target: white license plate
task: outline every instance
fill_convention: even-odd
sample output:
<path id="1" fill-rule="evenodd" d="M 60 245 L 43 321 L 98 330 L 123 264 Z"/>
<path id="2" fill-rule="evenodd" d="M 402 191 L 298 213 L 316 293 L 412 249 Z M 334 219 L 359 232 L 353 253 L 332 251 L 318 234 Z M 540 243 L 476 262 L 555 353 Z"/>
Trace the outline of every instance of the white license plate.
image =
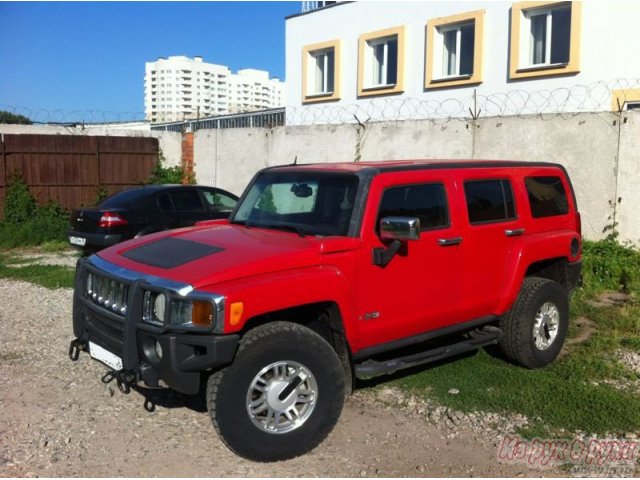
<path id="1" fill-rule="evenodd" d="M 69 242 L 74 245 L 81 246 L 85 246 L 86 242 L 86 238 L 79 237 L 73 236 L 69 236 Z"/>
<path id="2" fill-rule="evenodd" d="M 89 352 L 91 357 L 101 362 L 115 370 L 122 370 L 123 366 L 121 358 L 98 345 L 92 342 L 89 342 Z"/>

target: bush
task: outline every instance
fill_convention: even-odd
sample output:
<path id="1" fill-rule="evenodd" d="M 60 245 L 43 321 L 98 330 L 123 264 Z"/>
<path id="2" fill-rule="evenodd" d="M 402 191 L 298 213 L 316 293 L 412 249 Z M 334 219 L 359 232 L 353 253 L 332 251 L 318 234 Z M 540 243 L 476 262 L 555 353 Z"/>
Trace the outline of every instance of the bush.
<path id="1" fill-rule="evenodd" d="M 21 246 L 27 246 L 40 245 L 47 242 L 65 241 L 68 215 L 58 204 L 51 202 L 42 207 L 38 207 L 33 196 L 20 176 L 14 174 L 9 183 L 5 200 L 4 218 L 0 226 L 0 245 L 9 248 Z"/>
<path id="2" fill-rule="evenodd" d="M 157 162 L 149 178 L 145 183 L 148 184 L 180 184 L 184 183 L 191 184 L 195 184 L 195 178 L 193 173 L 187 174 L 187 173 L 182 165 L 171 167 L 167 167 L 163 165 L 165 160 L 162 154 L 160 154 Z"/>
<path id="3" fill-rule="evenodd" d="M 4 223 L 16 225 L 26 222 L 33 217 L 37 209 L 36 202 L 28 188 L 19 174 L 14 173 L 10 178 L 5 198 Z"/>
<path id="4" fill-rule="evenodd" d="M 633 292 L 640 292 L 640 252 L 628 245 L 619 244 L 614 238 L 610 238 L 599 242 L 585 241 L 583 245 L 583 281 L 585 289 L 589 291 L 606 290 L 621 290 L 628 293 Z"/>

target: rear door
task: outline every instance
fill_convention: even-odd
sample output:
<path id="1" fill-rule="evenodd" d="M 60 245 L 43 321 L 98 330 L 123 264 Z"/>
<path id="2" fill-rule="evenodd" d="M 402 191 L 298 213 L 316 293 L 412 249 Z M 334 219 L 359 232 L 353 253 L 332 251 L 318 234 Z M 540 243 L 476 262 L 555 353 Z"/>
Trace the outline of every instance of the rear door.
<path id="1" fill-rule="evenodd" d="M 511 169 L 459 169 L 452 174 L 455 179 L 460 202 L 464 207 L 464 219 L 462 231 L 463 240 L 460 246 L 460 252 L 464 272 L 461 291 L 461 312 L 466 319 L 476 319 L 496 313 L 502 286 L 504 285 L 508 267 L 506 261 L 513 246 L 525 233 L 522 219 L 518 214 L 518 206 L 515 200 L 515 187 Z"/>
<path id="2" fill-rule="evenodd" d="M 448 172 L 429 170 L 382 174 L 373 179 L 369 195 L 370 201 L 365 213 L 362 229 L 362 235 L 366 248 L 361 249 L 358 259 L 358 277 L 357 294 L 359 337 L 362 348 L 412 336 L 460 321 L 457 310 L 461 277 L 461 259 L 459 253 L 460 226 L 457 219 L 458 213 L 452 203 L 454 186 Z M 406 242 L 385 267 L 374 265 L 372 261 L 372 248 L 387 248 L 389 244 L 379 238 L 379 224 L 381 219 L 388 216 L 419 217 L 421 224 L 420 239 Z"/>
<path id="3" fill-rule="evenodd" d="M 184 227 L 193 225 L 197 221 L 208 219 L 208 212 L 196 188 L 177 188 L 169 192 L 170 197 L 175 211 L 172 228 Z"/>

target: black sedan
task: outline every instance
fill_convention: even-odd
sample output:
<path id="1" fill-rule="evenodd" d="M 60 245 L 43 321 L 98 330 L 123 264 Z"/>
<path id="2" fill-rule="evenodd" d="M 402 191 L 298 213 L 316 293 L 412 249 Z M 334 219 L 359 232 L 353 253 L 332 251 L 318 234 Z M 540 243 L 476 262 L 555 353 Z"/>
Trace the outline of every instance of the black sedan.
<path id="1" fill-rule="evenodd" d="M 69 244 L 82 248 L 87 253 L 99 250 L 125 240 L 168 229 L 190 226 L 197 221 L 228 218 L 238 199 L 236 195 L 221 189 L 194 185 L 151 185 L 122 191 L 105 199 L 96 207 L 74 209 L 71 214 L 68 235 Z"/>

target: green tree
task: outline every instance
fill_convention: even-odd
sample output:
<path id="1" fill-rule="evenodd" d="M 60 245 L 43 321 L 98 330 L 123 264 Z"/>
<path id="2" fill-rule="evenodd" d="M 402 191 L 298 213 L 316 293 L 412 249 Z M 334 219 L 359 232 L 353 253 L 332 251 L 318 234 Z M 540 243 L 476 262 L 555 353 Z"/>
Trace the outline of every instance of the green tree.
<path id="1" fill-rule="evenodd" d="M 6 111 L 0 110 L 0 124 L 21 124 L 30 125 L 34 123 L 28 118 L 22 115 L 16 114 Z"/>

